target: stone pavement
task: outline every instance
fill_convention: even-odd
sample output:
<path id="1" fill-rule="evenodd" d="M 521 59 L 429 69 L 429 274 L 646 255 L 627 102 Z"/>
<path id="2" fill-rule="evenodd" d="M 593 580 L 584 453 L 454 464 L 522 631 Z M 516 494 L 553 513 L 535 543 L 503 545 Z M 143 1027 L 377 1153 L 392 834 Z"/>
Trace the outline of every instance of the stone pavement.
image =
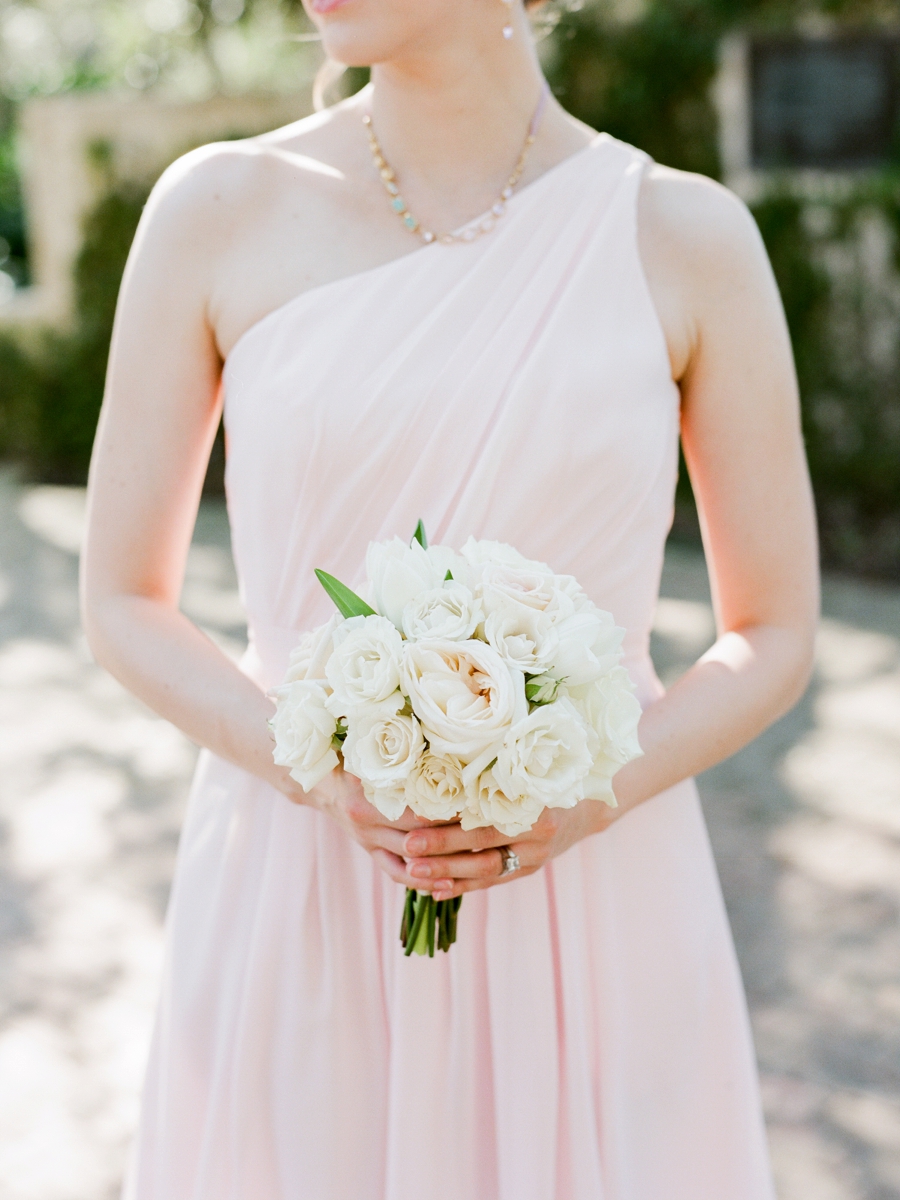
<path id="1" fill-rule="evenodd" d="M 114 1200 L 131 1131 L 157 986 L 164 908 L 194 749 L 92 664 L 78 628 L 75 579 L 84 500 L 80 489 L 19 487 L 10 472 L 0 473 L 0 1199 L 5 1200 Z M 900 1200 L 900 590 L 829 579 L 814 684 L 798 708 L 750 747 L 701 779 L 701 790 L 751 1003 L 780 1200 Z M 694 550 L 670 547 L 656 623 L 653 653 L 664 681 L 676 677 L 711 640 L 712 622 L 703 560 Z M 243 630 L 222 505 L 208 502 L 200 512 L 184 594 L 184 608 L 230 653 L 240 652 Z"/>

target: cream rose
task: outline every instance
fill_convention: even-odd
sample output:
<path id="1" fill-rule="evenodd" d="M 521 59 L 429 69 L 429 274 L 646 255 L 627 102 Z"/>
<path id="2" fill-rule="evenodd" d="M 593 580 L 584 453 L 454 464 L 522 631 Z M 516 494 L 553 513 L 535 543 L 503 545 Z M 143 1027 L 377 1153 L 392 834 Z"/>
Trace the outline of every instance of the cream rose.
<path id="1" fill-rule="evenodd" d="M 570 575 L 555 575 L 555 581 L 558 591 L 570 600 L 573 612 L 578 612 L 595 607 L 576 579 Z M 568 605 L 562 605 L 556 615 L 558 620 L 568 613 L 562 609 L 567 609 Z"/>
<path id="2" fill-rule="evenodd" d="M 530 796 L 510 799 L 498 785 L 492 768 L 488 768 L 468 790 L 466 804 L 461 816 L 461 828 L 466 831 L 492 825 L 507 837 L 515 837 L 532 828 L 545 806 L 537 797 Z"/>
<path id="3" fill-rule="evenodd" d="M 559 642 L 551 668 L 554 675 L 564 679 L 568 687 L 577 687 L 598 679 L 612 669 L 619 661 L 624 630 L 616 625 L 611 615 L 591 605 L 581 611 L 572 613 L 556 625 Z"/>
<path id="4" fill-rule="evenodd" d="M 543 807 L 572 807 L 584 797 L 583 782 L 591 768 L 592 761 L 588 746 L 588 734 L 583 720 L 571 702 L 564 698 L 538 708 L 511 728 L 493 766 L 494 778 L 503 793 L 513 799 L 530 802 L 538 799 Z"/>
<path id="5" fill-rule="evenodd" d="M 305 633 L 297 647 L 291 653 L 285 682 L 307 679 L 325 680 L 325 666 L 333 650 L 333 635 L 335 630 L 344 620 L 335 612 L 328 622 L 314 630 Z"/>
<path id="6" fill-rule="evenodd" d="M 507 602 L 496 606 L 484 622 L 484 635 L 486 640 L 500 655 L 507 664 L 527 674 L 542 674 L 553 661 L 558 647 L 558 638 L 555 627 L 549 616 L 544 612 L 515 602 Z"/>
<path id="7" fill-rule="evenodd" d="M 276 742 L 273 756 L 275 763 L 289 768 L 291 775 L 307 793 L 340 763 L 333 744 L 336 727 L 335 719 L 326 708 L 327 693 L 323 685 L 315 680 L 298 680 L 281 686 L 272 693 L 276 702 L 276 713 L 270 725 Z"/>
<path id="8" fill-rule="evenodd" d="M 461 550 L 461 557 L 478 572 L 487 565 L 500 565 L 550 574 L 550 568 L 544 563 L 528 559 L 509 544 L 488 540 L 480 540 L 470 537 Z"/>
<path id="9" fill-rule="evenodd" d="M 357 776 L 376 792 L 402 788 L 425 748 L 421 727 L 415 717 L 401 713 L 404 702 L 398 692 L 396 699 L 372 708 L 350 722 L 343 746 L 344 762 L 347 770 Z"/>
<path id="10" fill-rule="evenodd" d="M 617 665 L 599 679 L 586 686 L 568 690 L 571 699 L 587 724 L 597 735 L 603 753 L 621 765 L 643 754 L 638 738 L 638 727 L 643 710 L 634 692 L 634 686 L 626 669 Z"/>
<path id="11" fill-rule="evenodd" d="M 333 635 L 334 649 L 325 667 L 326 678 L 334 693 L 328 700 L 329 710 L 337 716 L 347 717 L 361 711 L 367 706 L 386 701 L 399 687 L 403 640 L 391 622 L 383 616 L 354 617 L 341 623 Z"/>
<path id="12" fill-rule="evenodd" d="M 478 640 L 461 641 L 436 640 L 405 643 L 401 685 L 420 720 L 435 754 L 454 756 L 469 765 L 501 741 L 512 724 L 527 712 L 522 673 L 507 666 L 493 648 Z"/>
<path id="13" fill-rule="evenodd" d="M 374 787 L 363 780 L 362 784 L 364 793 L 369 802 L 389 821 L 398 821 L 403 814 L 407 806 L 405 789 L 402 785 L 393 787 L 381 788 Z"/>
<path id="14" fill-rule="evenodd" d="M 449 569 L 455 577 L 454 567 L 459 562 L 458 557 L 448 548 L 437 546 L 426 550 L 415 539 L 410 546 L 397 537 L 386 543 L 370 543 L 366 558 L 366 569 L 370 587 L 369 594 L 371 603 L 377 612 L 389 619 L 398 629 L 402 627 L 403 611 L 407 604 L 423 592 L 439 587 L 444 580 Z"/>
<path id="15" fill-rule="evenodd" d="M 483 618 L 481 605 L 469 588 L 455 581 L 446 581 L 440 586 L 421 593 L 405 606 L 402 616 L 402 628 L 408 639 L 413 640 L 437 639 L 459 641 L 470 639 Z"/>
<path id="16" fill-rule="evenodd" d="M 494 564 L 488 564 L 483 570 L 481 580 L 481 594 L 486 614 L 508 607 L 509 603 L 513 602 L 537 611 L 553 613 L 563 604 L 567 612 L 574 611 L 568 596 L 557 587 L 554 575 L 548 569 L 524 568 Z"/>
<path id="17" fill-rule="evenodd" d="M 462 776 L 462 767 L 459 761 L 453 757 L 436 755 L 426 752 L 418 760 L 406 781 L 406 803 L 413 812 L 427 820 L 448 821 L 458 816 L 466 802 L 466 791 Z"/>

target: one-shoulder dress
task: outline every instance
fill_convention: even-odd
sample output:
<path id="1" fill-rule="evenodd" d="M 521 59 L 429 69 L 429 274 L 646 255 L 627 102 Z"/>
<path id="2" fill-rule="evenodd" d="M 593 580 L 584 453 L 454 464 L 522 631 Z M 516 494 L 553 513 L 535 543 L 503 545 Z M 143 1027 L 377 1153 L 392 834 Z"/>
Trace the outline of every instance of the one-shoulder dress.
<path id="1" fill-rule="evenodd" d="M 529 876 L 465 896 L 451 953 L 406 959 L 397 938 L 404 894 L 335 823 L 209 752 L 202 753 L 189 803 L 168 914 L 164 980 L 126 1195 L 129 1200 L 773 1200 L 746 1001 L 694 782 L 670 788 Z M 624 660 L 645 706 L 662 694 L 647 649 L 678 469 L 679 395 L 637 250 L 637 198 L 647 156 L 608 136 L 603 135 L 519 191 L 492 233 L 467 243 L 426 245 L 397 260 L 302 293 L 252 325 L 229 354 L 223 373 L 228 508 L 251 641 L 242 668 L 265 689 L 278 683 L 301 632 L 326 620 L 333 608 L 312 572 L 319 566 L 358 586 L 369 541 L 409 535 L 422 517 L 432 541 L 460 547 L 470 535 L 506 542 L 578 581 L 626 630 Z"/>

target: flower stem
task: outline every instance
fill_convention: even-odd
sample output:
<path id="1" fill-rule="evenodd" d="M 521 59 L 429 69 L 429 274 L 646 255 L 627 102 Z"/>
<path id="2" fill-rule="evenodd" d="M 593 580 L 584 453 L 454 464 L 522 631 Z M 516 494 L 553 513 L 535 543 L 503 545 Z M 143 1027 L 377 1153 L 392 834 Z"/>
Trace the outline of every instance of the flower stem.
<path id="1" fill-rule="evenodd" d="M 406 957 L 413 953 L 433 957 L 436 949 L 447 952 L 456 939 L 457 914 L 463 897 L 437 902 L 431 894 L 407 888 L 400 931 L 400 938 Z"/>

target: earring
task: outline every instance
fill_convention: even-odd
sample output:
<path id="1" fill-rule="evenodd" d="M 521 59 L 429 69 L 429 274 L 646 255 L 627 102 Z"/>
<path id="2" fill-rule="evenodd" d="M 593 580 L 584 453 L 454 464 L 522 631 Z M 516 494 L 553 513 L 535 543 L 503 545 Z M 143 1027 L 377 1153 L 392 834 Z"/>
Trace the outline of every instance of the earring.
<path id="1" fill-rule="evenodd" d="M 502 32 L 504 39 L 508 40 L 512 38 L 514 34 L 514 29 L 508 16 L 506 24 L 503 27 Z M 509 9 L 514 2 L 514 0 L 501 0 Z"/>

